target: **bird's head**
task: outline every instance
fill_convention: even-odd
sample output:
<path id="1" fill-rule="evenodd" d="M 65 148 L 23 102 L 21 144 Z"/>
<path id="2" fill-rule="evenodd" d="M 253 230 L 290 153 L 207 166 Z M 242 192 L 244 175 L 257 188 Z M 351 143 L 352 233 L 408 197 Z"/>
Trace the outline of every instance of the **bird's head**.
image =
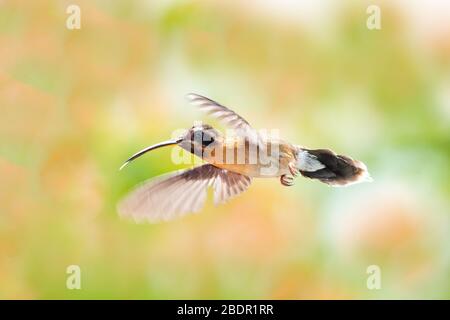
<path id="1" fill-rule="evenodd" d="M 195 125 L 190 128 L 186 132 L 181 138 L 182 140 L 177 144 L 184 149 L 201 157 L 206 148 L 211 148 L 218 144 L 221 139 L 221 133 L 215 129 L 211 126 L 207 124 L 201 124 L 199 125 Z"/>
<path id="2" fill-rule="evenodd" d="M 148 147 L 138 152 L 129 158 L 120 168 L 120 170 L 132 161 L 143 155 L 148 152 L 162 147 L 176 145 L 192 153 L 201 157 L 206 148 L 214 148 L 219 141 L 221 137 L 220 133 L 211 126 L 206 124 L 202 124 L 200 125 L 195 125 L 189 129 L 182 135 L 177 139 L 165 141 Z"/>

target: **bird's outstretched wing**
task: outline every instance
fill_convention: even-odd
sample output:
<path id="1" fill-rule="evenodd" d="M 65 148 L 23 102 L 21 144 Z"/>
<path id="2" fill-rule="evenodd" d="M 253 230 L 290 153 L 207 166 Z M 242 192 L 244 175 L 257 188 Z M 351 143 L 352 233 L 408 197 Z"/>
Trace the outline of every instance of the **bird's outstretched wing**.
<path id="1" fill-rule="evenodd" d="M 245 137 L 251 142 L 255 143 L 261 146 L 265 143 L 265 139 L 249 124 L 249 122 L 232 110 L 221 104 L 213 100 L 198 94 L 191 93 L 186 96 L 192 104 L 197 106 L 201 110 L 214 117 L 230 128 L 234 129 L 237 135 Z"/>
<path id="2" fill-rule="evenodd" d="M 183 170 L 160 176 L 143 183 L 134 190 L 119 203 L 118 210 L 121 215 L 127 217 L 131 217 L 138 221 L 147 220 L 151 222 L 166 221 L 180 217 L 186 214 L 199 211 L 204 205 L 206 200 L 208 187 L 213 187 L 214 191 L 214 204 L 223 203 L 229 199 L 245 191 L 249 186 L 251 182 L 250 177 L 218 168 L 210 164 L 206 164 L 189 170 Z"/>
<path id="3" fill-rule="evenodd" d="M 232 110 L 208 98 L 194 93 L 189 93 L 187 97 L 191 103 L 199 107 L 199 109 L 216 118 L 221 121 L 226 125 L 234 129 L 241 130 L 253 130 L 250 124 L 242 117 L 236 113 Z"/>

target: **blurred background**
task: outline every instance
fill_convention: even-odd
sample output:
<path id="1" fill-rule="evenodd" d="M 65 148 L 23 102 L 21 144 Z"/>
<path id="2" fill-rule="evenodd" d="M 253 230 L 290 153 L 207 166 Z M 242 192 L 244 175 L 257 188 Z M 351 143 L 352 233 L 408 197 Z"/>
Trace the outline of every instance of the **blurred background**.
<path id="1" fill-rule="evenodd" d="M 115 1 L 107 0 L 43 1 L 0 0 L 0 293 L 0 298 L 137 299 L 196 298 L 225 299 L 345 299 L 450 298 L 450 5 L 443 1 L 257 1 Z M 183 167 L 170 162 L 171 149 L 162 149 L 148 155 L 119 172 L 120 164 L 138 149 L 171 137 L 173 130 L 190 127 L 196 119 L 218 125 L 185 102 L 184 95 L 189 92 L 204 94 L 236 110 L 257 128 L 280 129 L 284 139 L 312 148 L 328 148 L 366 162 L 375 182 L 342 188 L 331 188 L 318 182 L 299 178 L 293 188 L 282 187 L 277 179 L 256 180 L 248 191 L 225 205 L 214 207 L 211 203 L 200 213 L 166 224 L 139 224 L 119 218 L 115 208 L 118 201 L 136 184 L 157 175 Z M 66 289 L 66 268 L 70 265 L 81 266 L 81 290 Z M 368 30 L 366 8 L 371 4 L 380 5 L 382 30 Z M 66 29 L 67 7 L 74 3 L 81 8 L 81 30 Z M 379 265 L 381 272 L 381 290 L 369 290 L 366 285 L 369 265 Z"/>

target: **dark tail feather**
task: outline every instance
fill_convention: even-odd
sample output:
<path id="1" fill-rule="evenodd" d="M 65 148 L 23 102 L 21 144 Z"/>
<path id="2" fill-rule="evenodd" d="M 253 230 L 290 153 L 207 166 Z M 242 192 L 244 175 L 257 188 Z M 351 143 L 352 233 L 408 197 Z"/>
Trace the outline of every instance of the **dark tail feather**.
<path id="1" fill-rule="evenodd" d="M 300 171 L 303 176 L 313 179 L 316 179 L 333 186 L 341 186 L 366 181 L 372 181 L 366 167 L 361 161 L 354 160 L 346 156 L 336 154 L 330 150 L 324 149 L 308 150 L 310 149 L 301 149 L 309 155 L 322 164 L 325 167 L 315 171 Z"/>

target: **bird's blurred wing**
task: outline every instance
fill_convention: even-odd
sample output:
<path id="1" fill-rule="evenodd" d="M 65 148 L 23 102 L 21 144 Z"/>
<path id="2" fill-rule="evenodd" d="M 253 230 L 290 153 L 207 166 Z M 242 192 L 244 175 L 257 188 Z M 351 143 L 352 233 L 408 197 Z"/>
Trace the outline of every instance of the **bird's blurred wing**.
<path id="1" fill-rule="evenodd" d="M 251 178 L 240 174 L 221 169 L 209 164 L 207 164 L 188 170 L 182 170 L 155 178 L 148 181 L 139 186 L 128 195 L 119 203 L 118 210 L 122 216 L 131 217 L 138 221 L 147 220 L 151 222 L 165 221 L 174 219 L 182 216 L 188 213 L 198 212 L 204 205 L 206 200 L 208 187 L 213 187 L 214 191 L 214 204 L 222 203 L 246 190 L 249 186 L 251 182 Z"/>
<path id="2" fill-rule="evenodd" d="M 242 117 L 230 109 L 208 98 L 194 93 L 189 93 L 187 97 L 191 103 L 197 106 L 201 110 L 213 116 L 224 123 L 226 125 L 234 129 L 241 130 L 247 130 L 252 129 L 251 125 Z"/>
<path id="3" fill-rule="evenodd" d="M 227 126 L 235 130 L 237 135 L 244 136 L 250 140 L 248 141 L 261 145 L 264 143 L 264 139 L 249 123 L 249 122 L 232 110 L 224 106 L 213 100 L 203 96 L 193 93 L 191 93 L 186 96 L 192 104 L 197 106 L 201 110 L 214 117 L 220 121 Z"/>

